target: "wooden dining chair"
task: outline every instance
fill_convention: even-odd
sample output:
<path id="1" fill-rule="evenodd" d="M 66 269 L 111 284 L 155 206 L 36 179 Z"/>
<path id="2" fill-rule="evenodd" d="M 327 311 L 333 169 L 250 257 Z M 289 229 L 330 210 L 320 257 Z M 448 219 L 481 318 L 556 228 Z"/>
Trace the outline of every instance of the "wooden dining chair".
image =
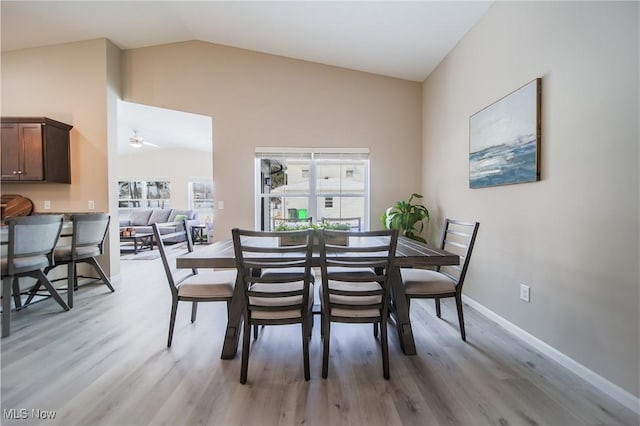
<path id="1" fill-rule="evenodd" d="M 332 322 L 353 323 L 372 323 L 380 326 L 380 337 L 384 379 L 390 379 L 387 328 L 391 269 L 393 268 L 398 236 L 398 230 L 359 232 L 349 232 L 350 240 L 347 246 L 328 243 L 331 239 L 342 231 L 320 230 L 320 252 L 322 283 L 320 290 L 323 351 L 322 375 L 325 379 L 328 375 L 329 352 Z M 361 273 L 369 268 L 375 270 L 377 274 Z"/>
<path id="2" fill-rule="evenodd" d="M 74 292 L 78 289 L 78 280 L 77 265 L 83 263 L 89 264 L 99 276 L 99 280 L 103 282 L 111 292 L 116 291 L 96 258 L 104 253 L 104 242 L 109 229 L 110 215 L 103 213 L 94 214 L 76 214 L 71 216 L 73 231 L 71 238 L 71 245 L 58 247 L 54 251 L 54 264 L 45 268 L 45 275 L 53 269 L 62 265 L 67 265 L 67 304 L 72 309 Z M 30 303 L 40 287 L 38 283 L 30 293 L 26 303 Z"/>
<path id="3" fill-rule="evenodd" d="M 44 272 L 45 268 L 50 267 L 53 263 L 53 252 L 58 240 L 62 228 L 63 220 L 63 215 L 34 215 L 36 216 L 12 217 L 5 220 L 8 226 L 7 256 L 1 258 L 2 292 L 2 337 L 10 336 L 11 297 L 12 291 L 16 297 L 16 308 L 20 307 L 20 288 L 18 284 L 18 278 L 27 276 L 35 278 L 46 288 L 54 299 L 66 312 L 70 309 L 47 278 Z"/>
<path id="4" fill-rule="evenodd" d="M 197 307 L 199 302 L 218 302 L 223 301 L 227 303 L 227 317 L 229 313 L 229 308 L 233 293 L 236 280 L 236 270 L 218 270 L 214 271 L 208 270 L 204 271 L 196 269 L 185 270 L 176 268 L 175 257 L 193 252 L 193 247 L 190 228 L 174 233 L 161 234 L 158 224 L 152 224 L 155 241 L 159 250 L 172 298 L 167 347 L 171 347 L 179 301 L 192 302 L 191 317 L 191 323 L 195 322 L 197 314 Z M 171 253 L 165 244 L 165 240 L 170 239 L 172 241 L 184 239 L 182 242 L 171 245 Z"/>
<path id="5" fill-rule="evenodd" d="M 247 380 L 251 326 L 268 325 L 301 324 L 304 374 L 305 380 L 310 380 L 309 353 L 309 344 L 312 326 L 313 284 L 311 277 L 311 266 L 313 239 L 313 230 L 278 232 L 260 232 L 234 228 L 232 232 L 238 277 L 238 285 L 242 285 L 243 310 L 244 320 L 241 372 L 240 383 L 245 384 Z M 277 243 L 280 237 L 291 237 L 300 238 L 300 242 L 295 245 L 282 246 Z M 261 274 L 266 269 L 274 272 L 270 274 Z M 276 273 L 278 269 L 285 273 Z"/>
<path id="6" fill-rule="evenodd" d="M 452 266 L 440 266 L 433 270 L 410 268 L 401 268 L 401 274 L 407 300 L 407 305 L 410 309 L 410 299 L 415 298 L 430 298 L 435 300 L 436 316 L 441 319 L 441 310 L 440 299 L 445 298 L 455 298 L 459 324 L 462 340 L 466 342 L 462 303 L 462 289 L 479 227 L 479 222 L 463 222 L 446 218 L 440 244 L 440 248 L 459 255 L 461 259 L 460 265 Z"/>

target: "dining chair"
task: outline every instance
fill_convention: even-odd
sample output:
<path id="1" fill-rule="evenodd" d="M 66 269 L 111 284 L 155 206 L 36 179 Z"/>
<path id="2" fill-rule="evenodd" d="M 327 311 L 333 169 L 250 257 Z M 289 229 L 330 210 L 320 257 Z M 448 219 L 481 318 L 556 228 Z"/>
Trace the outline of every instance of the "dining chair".
<path id="1" fill-rule="evenodd" d="M 233 228 L 232 233 L 238 277 L 238 284 L 242 286 L 243 309 L 244 321 L 241 372 L 240 383 L 245 384 L 247 380 L 250 343 L 250 331 L 252 326 L 269 325 L 301 324 L 304 372 L 305 381 L 310 379 L 309 355 L 309 341 L 311 337 L 313 296 L 313 282 L 311 278 L 311 269 L 313 230 L 278 232 L 262 232 Z M 285 236 L 301 238 L 300 244 L 283 246 L 278 244 L 278 239 Z M 287 271 L 285 273 L 261 274 L 263 269 Z"/>
<path id="2" fill-rule="evenodd" d="M 43 270 L 53 264 L 53 252 L 58 240 L 62 228 L 63 220 L 63 215 L 36 215 L 21 217 L 12 217 L 5 220 L 8 225 L 7 257 L 1 257 L 2 293 L 2 337 L 10 336 L 11 296 L 12 291 L 18 298 L 16 302 L 16 309 L 22 305 L 19 301 L 20 293 L 18 279 L 25 276 L 36 278 L 49 292 L 54 299 L 66 312 L 70 309 L 47 278 Z"/>
<path id="3" fill-rule="evenodd" d="M 398 230 L 355 232 L 350 233 L 349 245 L 345 246 L 329 243 L 332 236 L 341 232 L 324 229 L 320 231 L 320 254 L 322 281 L 322 287 L 320 288 L 323 353 L 322 375 L 325 379 L 328 375 L 329 352 L 332 322 L 351 323 L 374 323 L 374 332 L 380 325 L 380 338 L 384 378 L 389 379 L 389 363 L 387 327 L 391 269 L 393 268 L 398 236 Z M 373 268 L 376 274 L 362 273 L 361 271 Z"/>
<path id="4" fill-rule="evenodd" d="M 466 342 L 462 303 L 462 289 L 479 227 L 479 222 L 465 222 L 446 218 L 439 248 L 458 255 L 462 258 L 460 265 L 450 266 L 439 266 L 434 270 L 410 268 L 401 268 L 401 274 L 406 296 L 408 309 L 410 309 L 410 300 L 414 298 L 430 298 L 435 300 L 436 316 L 441 319 L 441 310 L 440 299 L 445 298 L 455 298 L 460 331 L 462 340 Z"/>
<path id="5" fill-rule="evenodd" d="M 67 304 L 71 309 L 74 303 L 73 299 L 74 293 L 78 288 L 78 281 L 77 264 L 88 263 L 97 273 L 101 281 L 108 287 L 111 292 L 115 291 L 109 279 L 95 257 L 104 254 L 104 242 L 109 229 L 110 215 L 103 213 L 94 214 L 75 214 L 71 216 L 72 227 L 71 245 L 58 247 L 54 251 L 54 264 L 45 268 L 45 275 L 56 267 L 67 264 Z M 39 283 L 31 291 L 26 303 L 30 303 L 40 287 Z"/>
<path id="6" fill-rule="evenodd" d="M 321 220 L 323 224 L 327 225 L 336 224 L 341 225 L 345 225 L 349 226 L 349 230 L 358 232 L 362 230 L 361 227 L 361 218 L 359 217 L 331 218 L 333 217 L 322 217 Z"/>
<path id="7" fill-rule="evenodd" d="M 233 293 L 236 280 L 236 270 L 230 270 L 203 270 L 194 269 L 188 270 L 176 268 L 175 257 L 193 252 L 193 246 L 190 228 L 173 233 L 161 234 L 158 224 L 152 224 L 155 241 L 159 250 L 172 298 L 167 347 L 171 347 L 179 301 L 192 302 L 191 317 L 191 323 L 195 322 L 197 314 L 197 307 L 199 302 L 218 302 L 223 301 L 227 303 L 227 317 L 229 313 L 229 308 Z M 164 241 L 170 238 L 173 242 L 177 236 L 179 241 L 185 238 L 183 242 L 172 244 L 170 253 Z"/>

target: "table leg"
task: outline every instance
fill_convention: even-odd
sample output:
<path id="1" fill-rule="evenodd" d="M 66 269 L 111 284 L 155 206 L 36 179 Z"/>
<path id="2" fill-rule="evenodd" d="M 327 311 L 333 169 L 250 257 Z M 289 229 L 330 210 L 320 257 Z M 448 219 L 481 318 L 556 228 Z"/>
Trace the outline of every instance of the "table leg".
<path id="1" fill-rule="evenodd" d="M 405 355 L 416 355 L 416 350 L 409 315 L 409 308 L 407 303 L 399 267 L 394 267 L 391 274 L 392 307 L 391 311 L 393 319 L 395 323 L 398 336 L 401 347 Z"/>
<path id="2" fill-rule="evenodd" d="M 223 346 L 221 357 L 223 359 L 233 359 L 236 355 L 242 323 L 242 313 L 243 307 L 241 286 L 244 285 L 240 276 L 238 276 L 229 308 L 228 321 Z"/>

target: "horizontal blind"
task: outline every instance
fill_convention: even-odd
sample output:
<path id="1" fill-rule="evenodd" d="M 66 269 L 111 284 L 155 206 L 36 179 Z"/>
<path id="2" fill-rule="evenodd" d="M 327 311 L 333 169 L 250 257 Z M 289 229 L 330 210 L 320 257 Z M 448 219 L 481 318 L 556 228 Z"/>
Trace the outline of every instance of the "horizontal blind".
<path id="1" fill-rule="evenodd" d="M 338 159 L 365 160 L 369 158 L 369 148 L 311 148 L 277 147 L 256 147 L 255 152 L 256 158 L 261 159 L 312 159 Z"/>

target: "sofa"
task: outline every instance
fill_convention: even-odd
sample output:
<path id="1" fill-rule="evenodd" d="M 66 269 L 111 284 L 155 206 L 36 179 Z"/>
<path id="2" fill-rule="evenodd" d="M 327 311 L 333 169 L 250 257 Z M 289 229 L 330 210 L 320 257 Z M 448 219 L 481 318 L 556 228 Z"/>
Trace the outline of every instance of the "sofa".
<path id="1" fill-rule="evenodd" d="M 154 208 L 152 209 L 132 209 L 127 219 L 119 219 L 119 225 L 121 229 L 126 228 L 135 230 L 136 234 L 143 233 L 153 233 L 152 224 L 157 223 L 161 234 L 165 234 L 179 232 L 196 224 L 199 224 L 196 211 L 192 210 L 168 209 Z M 184 241 L 185 237 L 171 237 L 164 241 L 170 243 L 175 243 Z"/>

